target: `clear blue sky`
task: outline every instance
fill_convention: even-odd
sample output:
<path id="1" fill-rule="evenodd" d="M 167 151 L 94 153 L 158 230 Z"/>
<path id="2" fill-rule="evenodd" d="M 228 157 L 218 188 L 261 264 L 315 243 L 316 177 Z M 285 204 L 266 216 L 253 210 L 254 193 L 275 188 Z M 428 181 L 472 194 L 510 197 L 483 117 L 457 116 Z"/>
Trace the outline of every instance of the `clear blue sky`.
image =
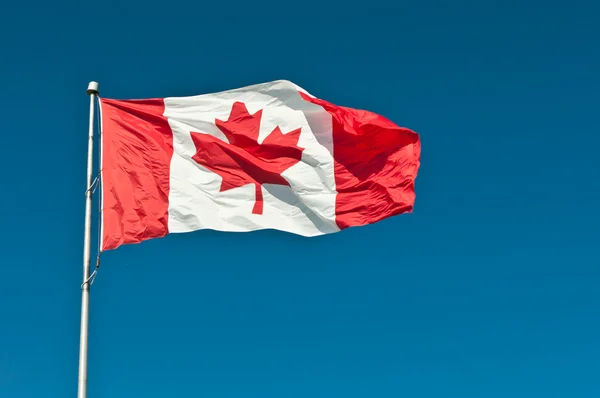
<path id="1" fill-rule="evenodd" d="M 420 133 L 423 150 L 415 212 L 372 225 L 312 239 L 271 231 L 237 234 L 206 231 L 164 238 L 107 252 L 92 292 L 89 379 L 89 398 L 170 397 L 250 398 L 361 397 L 553 397 L 588 398 L 600 396 L 600 209 L 598 94 L 600 90 L 599 5 L 592 1 L 404 1 L 383 3 L 277 2 L 124 1 L 52 2 L 38 1 L 3 3 L 0 19 L 1 196 L 0 264 L 0 397 L 10 398 L 76 396 L 88 106 L 85 90 L 89 80 L 98 80 L 104 97 L 135 98 L 193 95 L 285 78 L 336 104 L 372 110 Z"/>

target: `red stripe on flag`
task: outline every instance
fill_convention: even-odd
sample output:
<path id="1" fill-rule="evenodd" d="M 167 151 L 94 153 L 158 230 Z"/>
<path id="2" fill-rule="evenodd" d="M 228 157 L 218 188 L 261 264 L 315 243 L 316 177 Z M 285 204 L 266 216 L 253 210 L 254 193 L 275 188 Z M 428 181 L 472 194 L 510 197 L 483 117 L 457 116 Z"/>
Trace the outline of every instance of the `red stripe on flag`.
<path id="1" fill-rule="evenodd" d="M 170 181 L 170 164 L 173 152 L 173 141 L 172 132 L 164 113 L 164 101 L 160 99 L 136 100 L 117 100 L 101 99 L 102 113 L 102 187 L 103 224 L 102 250 L 113 249 L 123 244 L 136 243 L 152 238 L 161 237 L 168 233 L 168 212 Z"/>
<path id="2" fill-rule="evenodd" d="M 373 223 L 394 215 L 412 211 L 415 200 L 414 185 L 420 163 L 420 140 L 418 134 L 406 128 L 400 127 L 382 116 L 371 112 L 343 107 L 300 93 L 306 101 L 319 105 L 332 116 L 333 151 L 335 180 L 338 194 L 336 198 L 336 222 L 340 229 Z"/>

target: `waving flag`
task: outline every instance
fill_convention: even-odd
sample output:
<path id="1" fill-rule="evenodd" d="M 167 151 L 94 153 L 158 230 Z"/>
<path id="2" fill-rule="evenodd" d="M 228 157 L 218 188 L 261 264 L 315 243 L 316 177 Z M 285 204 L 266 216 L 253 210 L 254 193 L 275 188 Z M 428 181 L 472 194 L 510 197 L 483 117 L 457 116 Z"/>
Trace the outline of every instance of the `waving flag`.
<path id="1" fill-rule="evenodd" d="M 338 106 L 317 98 L 289 81 L 276 81 L 217 93 L 186 97 L 134 100 L 101 99 L 102 141 L 102 250 L 114 249 L 122 244 L 136 243 L 168 234 L 207 229 L 226 231 L 250 231 L 269 228 L 307 236 L 332 233 L 348 227 L 369 224 L 394 215 L 412 211 L 415 199 L 414 185 L 420 161 L 420 143 L 418 134 L 371 112 Z"/>

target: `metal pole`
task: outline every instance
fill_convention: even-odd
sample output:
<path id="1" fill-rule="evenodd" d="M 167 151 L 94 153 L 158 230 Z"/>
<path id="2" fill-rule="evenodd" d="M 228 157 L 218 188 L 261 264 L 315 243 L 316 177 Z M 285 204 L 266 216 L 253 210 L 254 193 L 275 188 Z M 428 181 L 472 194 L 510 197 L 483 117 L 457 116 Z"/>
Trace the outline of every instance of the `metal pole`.
<path id="1" fill-rule="evenodd" d="M 78 398 L 87 398 L 87 370 L 88 338 L 89 312 L 90 282 L 89 284 L 90 270 L 90 255 L 91 233 L 92 199 L 92 183 L 94 123 L 94 103 L 98 93 L 98 83 L 94 82 L 90 82 L 88 86 L 87 93 L 90 97 L 90 107 L 88 145 L 87 176 L 84 241 L 83 262 L 82 304 L 81 313 L 80 342 L 79 370 L 78 383 Z"/>

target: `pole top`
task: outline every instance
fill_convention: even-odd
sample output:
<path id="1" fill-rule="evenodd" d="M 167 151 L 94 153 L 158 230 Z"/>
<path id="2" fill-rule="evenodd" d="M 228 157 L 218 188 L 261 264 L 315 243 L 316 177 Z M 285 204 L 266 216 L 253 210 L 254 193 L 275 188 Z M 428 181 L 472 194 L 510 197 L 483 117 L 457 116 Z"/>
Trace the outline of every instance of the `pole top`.
<path id="1" fill-rule="evenodd" d="M 91 81 L 89 84 L 87 89 L 86 92 L 89 95 L 98 95 L 98 83 L 94 81 Z"/>

